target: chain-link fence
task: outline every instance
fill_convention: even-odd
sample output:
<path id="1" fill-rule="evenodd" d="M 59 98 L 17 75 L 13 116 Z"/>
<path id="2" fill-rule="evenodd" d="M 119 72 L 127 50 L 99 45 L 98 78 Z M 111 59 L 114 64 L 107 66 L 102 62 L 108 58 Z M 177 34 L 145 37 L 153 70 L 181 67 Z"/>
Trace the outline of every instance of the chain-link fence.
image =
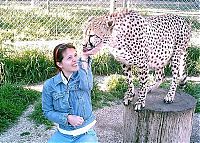
<path id="1" fill-rule="evenodd" d="M 117 0 L 74 0 L 0 0 L 0 42 L 4 45 L 24 46 L 31 45 L 52 45 L 52 43 L 56 44 L 62 41 L 68 40 L 77 42 L 81 40 L 82 34 L 82 25 L 87 19 L 90 15 L 96 16 L 115 11 L 119 9 L 126 8 L 133 9 L 147 15 L 152 15 L 164 13 L 171 13 L 178 14 L 184 16 L 190 17 L 193 21 L 193 31 L 197 32 L 200 27 L 200 14 L 199 10 L 200 4 L 199 0 Z M 196 34 L 197 36 L 200 34 Z"/>

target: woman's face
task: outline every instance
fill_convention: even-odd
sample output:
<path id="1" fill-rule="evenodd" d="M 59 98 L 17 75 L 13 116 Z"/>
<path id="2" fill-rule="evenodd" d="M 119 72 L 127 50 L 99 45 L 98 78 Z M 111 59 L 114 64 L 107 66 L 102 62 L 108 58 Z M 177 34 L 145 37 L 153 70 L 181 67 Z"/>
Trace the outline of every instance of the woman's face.
<path id="1" fill-rule="evenodd" d="M 79 69 L 78 66 L 78 62 L 77 51 L 73 48 L 67 48 L 63 53 L 63 57 L 62 61 L 57 63 L 57 65 L 61 68 L 65 75 L 66 76 L 68 77 L 70 75 L 75 71 L 77 71 Z"/>

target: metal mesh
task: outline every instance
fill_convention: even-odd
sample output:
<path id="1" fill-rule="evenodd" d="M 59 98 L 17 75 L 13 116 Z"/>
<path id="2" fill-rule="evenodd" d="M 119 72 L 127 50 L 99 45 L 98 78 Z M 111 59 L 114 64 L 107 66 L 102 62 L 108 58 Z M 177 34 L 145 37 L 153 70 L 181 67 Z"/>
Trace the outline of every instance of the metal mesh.
<path id="1" fill-rule="evenodd" d="M 184 16 L 190 17 L 195 23 L 193 28 L 195 32 L 198 32 L 200 28 L 199 19 L 200 12 L 199 11 L 199 0 L 133 0 L 119 0 L 117 1 L 113 0 L 107 1 L 109 0 L 2 0 L 0 3 L 0 42 L 4 45 L 27 46 L 25 45 L 44 44 L 51 45 L 59 42 L 68 40 L 73 41 L 80 41 L 82 36 L 82 26 L 89 16 L 96 16 L 115 11 L 124 8 L 133 9 L 147 15 L 154 15 L 162 13 L 171 13 L 178 14 Z M 199 35 L 198 33 L 195 35 Z"/>

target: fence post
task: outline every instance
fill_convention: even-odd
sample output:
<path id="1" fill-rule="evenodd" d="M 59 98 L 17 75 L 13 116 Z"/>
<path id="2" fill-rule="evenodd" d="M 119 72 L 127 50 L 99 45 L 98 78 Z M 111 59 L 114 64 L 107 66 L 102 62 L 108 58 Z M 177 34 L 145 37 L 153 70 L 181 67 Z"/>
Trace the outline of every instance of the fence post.
<path id="1" fill-rule="evenodd" d="M 123 0 L 123 8 L 126 8 L 127 6 L 127 0 Z"/>
<path id="2" fill-rule="evenodd" d="M 31 0 L 31 6 L 34 7 L 36 3 L 36 0 Z"/>
<path id="3" fill-rule="evenodd" d="M 132 105 L 126 106 L 123 118 L 124 122 L 123 142 L 126 143 L 183 143 L 190 143 L 190 138 L 192 131 L 192 119 L 194 112 L 196 102 L 195 98 L 190 95 L 181 92 L 176 94 L 174 103 L 170 104 L 165 104 L 163 101 L 164 96 L 167 94 L 167 90 L 159 89 L 147 95 L 145 108 L 141 111 L 138 112 L 134 111 L 134 106 Z"/>
<path id="4" fill-rule="evenodd" d="M 123 0 L 123 8 L 130 8 L 130 0 Z"/>
<path id="5" fill-rule="evenodd" d="M 5 0 L 5 4 L 8 5 L 8 0 Z"/>
<path id="6" fill-rule="evenodd" d="M 47 1 L 46 5 L 47 3 L 47 12 L 50 12 L 50 1 L 48 0 Z"/>
<path id="7" fill-rule="evenodd" d="M 110 13 L 113 13 L 115 11 L 116 7 L 116 0 L 110 0 Z"/>

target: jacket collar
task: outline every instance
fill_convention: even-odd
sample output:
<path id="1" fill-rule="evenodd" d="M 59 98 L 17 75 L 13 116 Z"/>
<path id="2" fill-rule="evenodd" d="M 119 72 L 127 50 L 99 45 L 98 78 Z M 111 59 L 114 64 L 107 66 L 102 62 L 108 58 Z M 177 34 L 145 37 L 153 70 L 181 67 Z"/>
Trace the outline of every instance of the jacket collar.
<path id="1" fill-rule="evenodd" d="M 54 81 L 56 85 L 62 82 L 64 83 L 61 75 L 61 72 L 58 73 L 58 74 L 54 76 Z M 70 78 L 70 79 L 74 79 L 77 73 L 78 72 L 73 72 Z"/>

